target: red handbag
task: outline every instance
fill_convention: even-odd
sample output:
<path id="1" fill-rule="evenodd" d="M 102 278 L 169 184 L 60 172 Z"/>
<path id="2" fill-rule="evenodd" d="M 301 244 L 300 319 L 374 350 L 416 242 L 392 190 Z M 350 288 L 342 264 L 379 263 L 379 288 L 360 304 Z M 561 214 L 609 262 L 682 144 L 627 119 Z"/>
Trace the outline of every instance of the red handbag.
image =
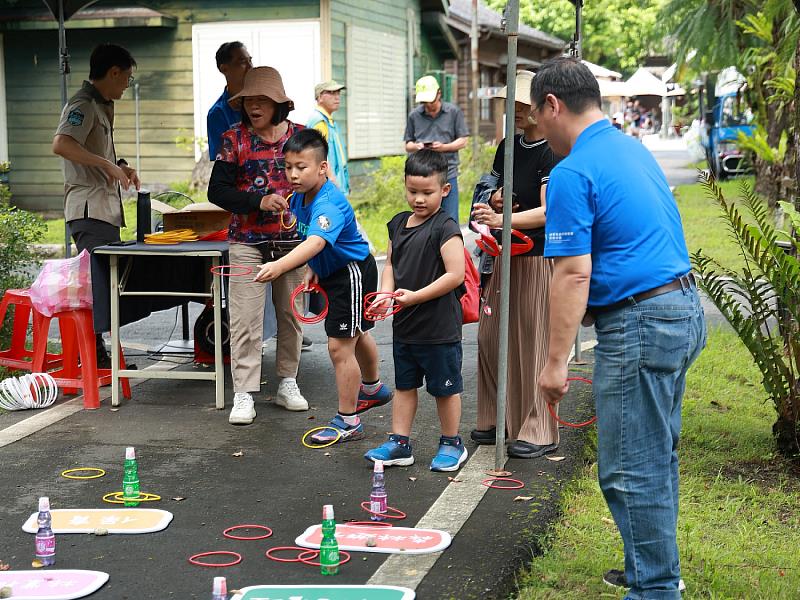
<path id="1" fill-rule="evenodd" d="M 464 284 L 466 288 L 466 293 L 461 296 L 460 300 L 462 308 L 463 320 L 463 324 L 466 324 L 478 322 L 479 318 L 480 297 L 479 288 L 480 277 L 469 252 L 465 247 L 464 251 L 465 259 L 465 273 Z"/>

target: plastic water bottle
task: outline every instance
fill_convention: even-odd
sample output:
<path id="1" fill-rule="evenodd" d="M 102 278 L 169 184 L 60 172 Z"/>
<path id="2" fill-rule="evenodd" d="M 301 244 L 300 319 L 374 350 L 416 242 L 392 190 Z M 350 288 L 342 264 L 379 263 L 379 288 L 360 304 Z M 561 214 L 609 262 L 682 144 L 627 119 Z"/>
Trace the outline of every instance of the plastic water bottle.
<path id="1" fill-rule="evenodd" d="M 335 536 L 336 526 L 334 515 L 333 505 L 323 505 L 322 526 L 322 538 L 320 548 L 320 562 L 322 575 L 334 575 L 338 574 L 340 560 L 338 543 Z"/>
<path id="2" fill-rule="evenodd" d="M 49 566 L 55 564 L 55 536 L 52 530 L 52 520 L 50 510 L 49 497 L 40 497 L 39 502 L 38 529 L 35 538 L 35 554 L 37 559 L 41 562 L 43 566 Z"/>
<path id="3" fill-rule="evenodd" d="M 139 502 L 131 499 L 138 498 L 140 494 L 138 470 L 135 453 L 135 449 L 127 446 L 124 466 L 123 489 L 123 502 L 125 507 L 135 507 L 139 505 Z"/>
<path id="4" fill-rule="evenodd" d="M 228 600 L 226 577 L 214 577 L 213 583 L 213 587 L 211 600 Z"/>
<path id="5" fill-rule="evenodd" d="M 370 518 L 373 521 L 384 521 L 387 510 L 387 494 L 385 488 L 384 468 L 382 460 L 376 460 L 374 463 L 372 485 L 372 490 L 370 496 L 370 509 L 372 512 Z"/>

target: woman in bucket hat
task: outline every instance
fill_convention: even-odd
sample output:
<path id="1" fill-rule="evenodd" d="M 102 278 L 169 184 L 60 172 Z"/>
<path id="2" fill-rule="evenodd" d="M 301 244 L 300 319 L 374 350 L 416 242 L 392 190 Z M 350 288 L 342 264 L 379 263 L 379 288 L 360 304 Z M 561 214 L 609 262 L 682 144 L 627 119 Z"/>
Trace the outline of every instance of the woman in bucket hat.
<path id="1" fill-rule="evenodd" d="M 528 235 L 534 242 L 533 248 L 525 254 L 512 256 L 510 273 L 511 301 L 508 358 L 508 384 L 506 422 L 507 437 L 512 442 L 507 449 L 510 457 L 533 458 L 555 450 L 559 441 L 557 425 L 550 416 L 536 382 L 547 358 L 549 288 L 552 275 L 552 261 L 544 258 L 545 190 L 550 171 L 559 161 L 538 132 L 536 121 L 531 115 L 530 91 L 533 73 L 518 70 L 515 94 L 515 127 L 523 132 L 514 136 L 513 196 L 498 189 L 491 197 L 490 205 L 476 204 L 473 210 L 473 219 L 492 228 L 499 242 L 504 196 L 513 198 L 512 227 Z M 495 444 L 498 327 L 499 311 L 491 311 L 499 306 L 500 288 L 499 260 L 484 293 L 485 304 L 480 316 L 478 339 L 478 406 L 477 429 L 472 431 L 471 438 L 479 444 Z M 502 183 L 505 139 L 497 147 L 492 172 Z M 506 98 L 505 87 L 498 97 Z"/>
<path id="2" fill-rule="evenodd" d="M 230 264 L 251 267 L 255 273 L 261 265 L 279 258 L 300 242 L 294 216 L 289 212 L 287 199 L 292 190 L 285 174 L 283 148 L 285 141 L 303 127 L 290 121 L 287 116 L 295 108 L 292 100 L 286 96 L 281 76 L 275 68 L 263 66 L 251 69 L 245 77 L 243 89 L 229 100 L 230 106 L 241 111 L 242 121 L 222 135 L 221 148 L 214 165 L 208 188 L 208 197 L 211 202 L 233 213 L 228 232 Z M 238 425 L 251 424 L 256 415 L 253 394 L 260 391 L 262 353 L 262 337 L 265 285 L 247 276 L 229 278 L 229 301 L 232 375 L 234 387 L 233 407 L 228 422 Z M 272 296 L 278 324 L 276 371 L 280 379 L 275 402 L 288 410 L 307 410 L 309 406 L 296 384 L 302 341 L 302 329 L 292 310 L 290 298 L 292 291 L 301 283 L 305 266 L 289 272 L 272 282 Z M 295 301 L 297 312 L 303 311 L 302 296 Z"/>

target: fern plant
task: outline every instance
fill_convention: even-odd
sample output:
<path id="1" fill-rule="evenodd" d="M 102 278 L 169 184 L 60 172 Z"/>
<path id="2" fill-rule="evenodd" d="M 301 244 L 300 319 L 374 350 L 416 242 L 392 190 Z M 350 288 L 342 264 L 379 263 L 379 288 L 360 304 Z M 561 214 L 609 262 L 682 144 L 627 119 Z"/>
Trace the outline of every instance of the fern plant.
<path id="1" fill-rule="evenodd" d="M 727 200 L 712 176 L 704 172 L 700 177 L 709 197 L 719 205 L 723 219 L 744 260 L 744 267 L 738 271 L 721 264 L 700 249 L 692 255 L 692 262 L 700 278 L 700 286 L 731 325 L 753 357 L 762 374 L 763 386 L 777 413 L 777 419 L 773 427 L 777 448 L 784 456 L 798 456 L 800 452 L 800 321 L 800 240 L 796 232 L 781 232 L 773 225 L 767 208 L 746 182 L 741 185 L 741 204 L 752 217 L 753 224 L 746 222 L 736 204 Z"/>

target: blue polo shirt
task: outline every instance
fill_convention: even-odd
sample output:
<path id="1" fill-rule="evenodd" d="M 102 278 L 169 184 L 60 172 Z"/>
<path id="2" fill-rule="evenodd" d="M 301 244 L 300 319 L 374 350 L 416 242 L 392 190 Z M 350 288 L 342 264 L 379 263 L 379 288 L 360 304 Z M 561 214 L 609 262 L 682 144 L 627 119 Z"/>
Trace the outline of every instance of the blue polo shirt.
<path id="1" fill-rule="evenodd" d="M 552 170 L 546 195 L 546 257 L 573 256 L 591 254 L 592 268 L 588 306 L 604 306 L 668 283 L 690 271 L 690 265 L 679 212 L 665 177 L 653 156 L 639 141 L 616 130 L 607 120 L 603 119 L 586 128 L 578 137 L 569 155 Z"/>
<path id="2" fill-rule="evenodd" d="M 226 87 L 222 94 L 210 109 L 207 115 L 207 130 L 209 153 L 209 160 L 214 161 L 220 149 L 222 134 L 241 121 L 241 113 L 231 108 L 228 102 L 230 97 Z"/>
<path id="3" fill-rule="evenodd" d="M 308 205 L 304 205 L 305 194 L 297 193 L 293 194 L 290 201 L 290 208 L 297 219 L 297 230 L 303 240 L 314 234 L 326 240 L 326 247 L 308 262 L 310 266 L 320 279 L 325 279 L 351 262 L 364 260 L 369 253 L 369 247 L 357 228 L 354 211 L 345 196 L 338 187 L 328 179 Z"/>

